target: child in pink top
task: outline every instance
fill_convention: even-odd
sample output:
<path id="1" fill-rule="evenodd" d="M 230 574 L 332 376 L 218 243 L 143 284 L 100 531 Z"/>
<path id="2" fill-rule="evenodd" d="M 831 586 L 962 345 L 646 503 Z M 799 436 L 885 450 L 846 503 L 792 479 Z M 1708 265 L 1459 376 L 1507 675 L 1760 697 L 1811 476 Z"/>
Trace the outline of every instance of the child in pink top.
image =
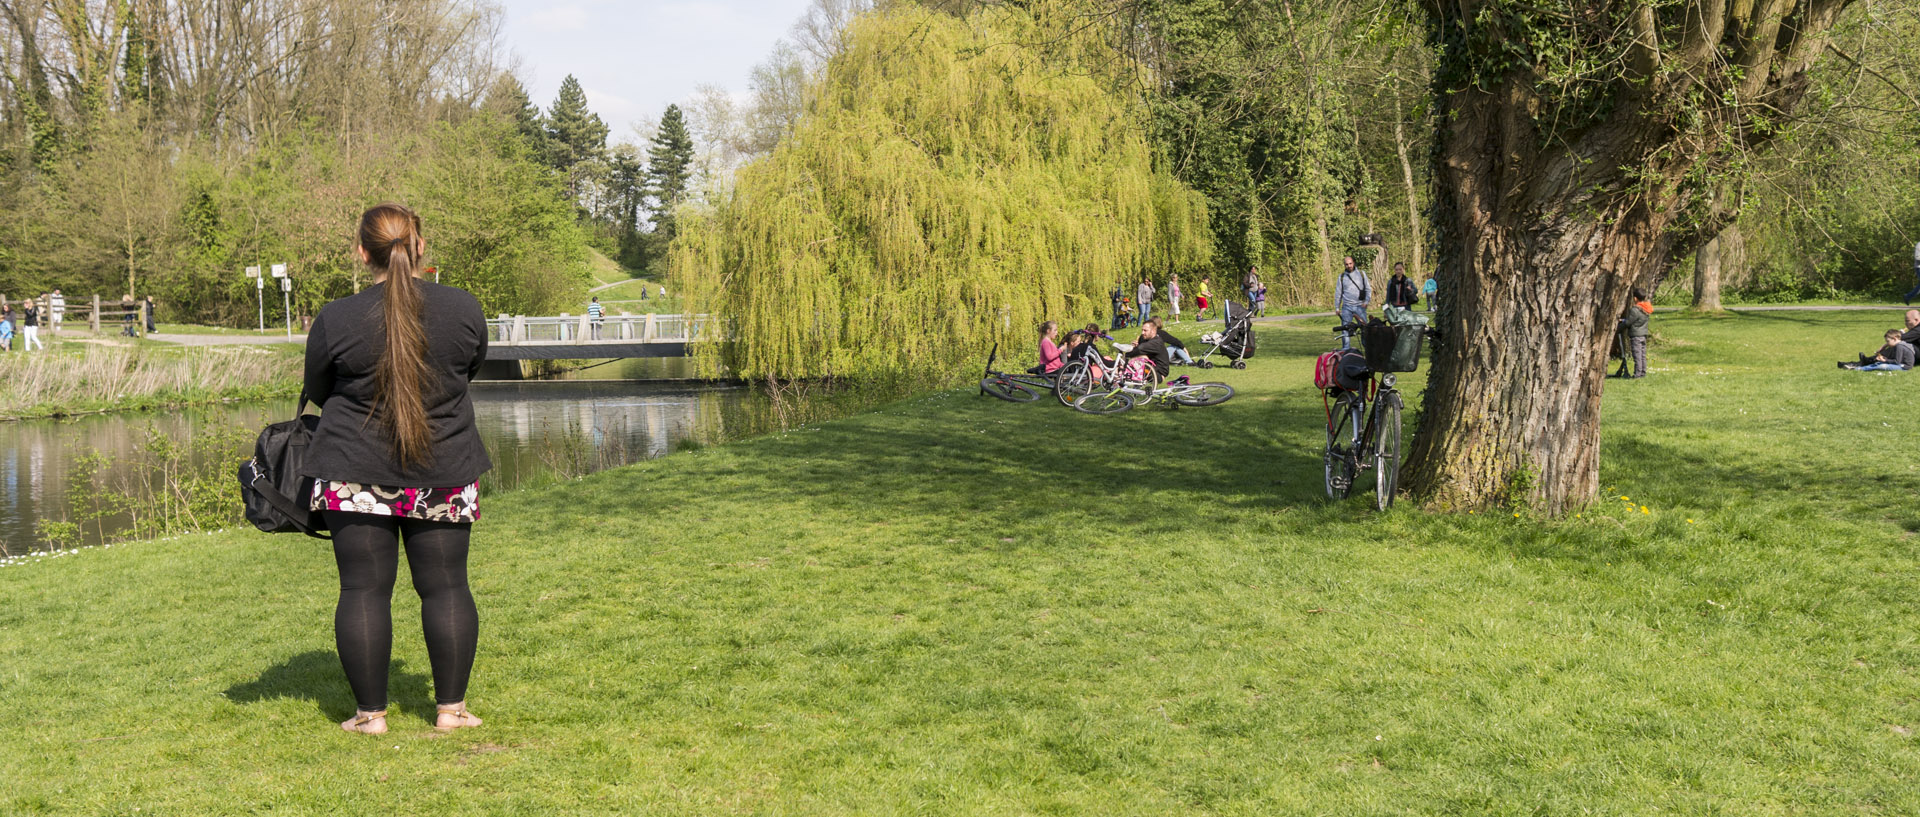
<path id="1" fill-rule="evenodd" d="M 1056 321 L 1046 321 L 1040 328 L 1039 350 L 1040 354 L 1040 364 L 1032 371 L 1037 374 L 1051 374 L 1064 366 L 1063 352 L 1057 344 L 1058 326 Z"/>

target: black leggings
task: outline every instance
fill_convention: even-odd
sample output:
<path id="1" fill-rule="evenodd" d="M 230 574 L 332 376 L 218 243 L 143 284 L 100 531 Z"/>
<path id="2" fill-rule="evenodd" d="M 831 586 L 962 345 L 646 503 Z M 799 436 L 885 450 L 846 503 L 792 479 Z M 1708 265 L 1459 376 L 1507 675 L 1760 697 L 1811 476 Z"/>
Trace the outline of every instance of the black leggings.
<path id="1" fill-rule="evenodd" d="M 336 647 L 360 711 L 386 710 L 388 674 L 392 639 L 391 596 L 397 575 L 399 543 L 404 540 L 413 585 L 421 600 L 423 629 L 431 666 L 437 703 L 444 705 L 463 701 L 476 650 L 478 615 L 466 578 L 470 525 L 396 518 L 330 510 L 323 514 L 332 533 L 341 586 L 335 620 Z"/>

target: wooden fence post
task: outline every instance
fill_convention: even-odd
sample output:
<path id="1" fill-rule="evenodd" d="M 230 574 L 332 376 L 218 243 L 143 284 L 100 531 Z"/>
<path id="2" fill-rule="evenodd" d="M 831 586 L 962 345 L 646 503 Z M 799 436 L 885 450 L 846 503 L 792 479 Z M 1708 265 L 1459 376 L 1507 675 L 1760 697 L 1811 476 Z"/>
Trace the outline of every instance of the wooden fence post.
<path id="1" fill-rule="evenodd" d="M 92 333 L 97 334 L 100 332 L 100 298 L 97 293 L 92 296 L 92 306 L 90 314 L 90 329 Z"/>

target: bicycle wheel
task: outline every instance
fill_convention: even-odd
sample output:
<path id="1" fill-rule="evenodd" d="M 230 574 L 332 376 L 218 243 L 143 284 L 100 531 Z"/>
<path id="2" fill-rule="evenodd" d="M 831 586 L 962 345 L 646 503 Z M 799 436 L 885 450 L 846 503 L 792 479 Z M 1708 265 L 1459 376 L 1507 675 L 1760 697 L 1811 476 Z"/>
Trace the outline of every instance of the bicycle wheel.
<path id="1" fill-rule="evenodd" d="M 1397 394 L 1387 394 L 1378 401 L 1375 411 L 1375 436 L 1373 450 L 1373 463 L 1376 479 L 1376 507 L 1382 511 L 1389 509 L 1394 501 L 1397 490 L 1397 478 L 1401 449 L 1401 422 L 1402 408 L 1400 398 Z"/>
<path id="2" fill-rule="evenodd" d="M 1083 395 L 1073 401 L 1072 407 L 1079 411 L 1092 414 L 1118 414 L 1132 409 L 1135 404 L 1133 396 L 1121 391 L 1098 391 Z"/>
<path id="3" fill-rule="evenodd" d="M 1345 499 L 1350 494 L 1357 471 L 1358 462 L 1355 452 L 1357 445 L 1354 400 L 1350 394 L 1343 394 L 1335 400 L 1323 458 L 1325 470 L 1325 487 L 1329 499 Z"/>
<path id="4" fill-rule="evenodd" d="M 1029 387 L 1023 384 L 1001 376 L 990 376 L 981 380 L 980 387 L 983 392 L 1007 401 L 1022 403 L 1035 401 L 1040 396 Z"/>
<path id="5" fill-rule="evenodd" d="M 1056 377 L 1053 390 L 1057 400 L 1064 406 L 1072 407 L 1075 400 L 1093 390 L 1095 386 L 1089 367 L 1082 364 L 1068 364 Z"/>
<path id="6" fill-rule="evenodd" d="M 1200 407 L 1217 405 L 1225 402 L 1236 394 L 1229 384 L 1215 382 L 1193 384 L 1193 389 L 1177 393 L 1171 398 L 1177 403 L 1184 406 Z"/>

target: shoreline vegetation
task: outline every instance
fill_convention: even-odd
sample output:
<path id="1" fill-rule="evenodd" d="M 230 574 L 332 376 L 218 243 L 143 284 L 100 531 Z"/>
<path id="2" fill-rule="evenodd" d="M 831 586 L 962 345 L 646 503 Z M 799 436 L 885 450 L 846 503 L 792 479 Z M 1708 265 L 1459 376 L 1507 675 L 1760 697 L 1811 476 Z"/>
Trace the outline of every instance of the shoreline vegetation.
<path id="1" fill-rule="evenodd" d="M 73 350 L 77 343 L 66 343 L 56 351 L 0 354 L 0 421 L 59 418 L 122 411 L 153 410 L 205 404 L 286 397 L 298 393 L 301 367 L 300 346 L 281 344 L 181 347 L 146 344 L 87 344 L 85 349 Z"/>
<path id="2" fill-rule="evenodd" d="M 0 690 L 40 702 L 0 727 L 0 812 L 28 814 L 274 810 L 446 814 L 722 812 L 758 814 L 859 812 L 878 802 L 915 814 L 1339 813 L 1363 802 L 1379 813 L 1566 812 L 1913 813 L 1920 810 L 1909 612 L 1920 515 L 1897 499 L 1909 468 L 1887 429 L 1906 422 L 1905 374 L 1840 373 L 1831 364 L 1875 338 L 1884 314 L 1819 312 L 1656 317 L 1652 377 L 1606 383 L 1601 502 L 1567 518 L 1541 518 L 1524 507 L 1468 515 L 1325 501 L 1321 487 L 1322 401 L 1309 384 L 1312 355 L 1329 347 L 1328 319 L 1264 325 L 1255 367 L 1209 373 L 1242 390 L 1227 406 L 1094 418 L 1045 403 L 1010 405 L 961 388 L 889 402 L 863 413 L 489 498 L 474 534 L 473 573 L 488 631 L 472 697 L 487 727 L 440 737 L 418 635 L 395 639 L 394 732 L 376 741 L 337 734 L 353 707 L 325 624 L 338 586 L 327 548 L 245 530 L 176 537 L 0 564 Z M 1861 492 L 1859 473 L 1895 475 L 1889 492 Z M 395 622 L 418 616 L 416 599 L 395 593 Z M 188 786 L 179 766 L 152 757 L 194 757 Z M 1425 371 L 1401 376 L 1415 403 Z"/>

